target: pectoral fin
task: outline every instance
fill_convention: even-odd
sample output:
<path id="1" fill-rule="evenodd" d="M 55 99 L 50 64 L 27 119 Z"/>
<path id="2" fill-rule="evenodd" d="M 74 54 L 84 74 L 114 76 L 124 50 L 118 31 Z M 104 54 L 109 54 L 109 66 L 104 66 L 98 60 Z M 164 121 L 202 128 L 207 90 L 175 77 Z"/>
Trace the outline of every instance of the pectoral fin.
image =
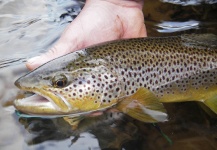
<path id="1" fill-rule="evenodd" d="M 128 97 L 123 98 L 119 104 L 117 105 L 117 109 L 118 109 L 123 112 L 136 119 L 144 122 L 148 122 L 150 123 L 167 121 L 167 114 L 165 109 L 162 103 L 160 103 L 158 99 L 152 92 L 145 88 L 140 88 L 136 93 Z"/>
<path id="2" fill-rule="evenodd" d="M 84 119 L 84 116 L 72 116 L 74 117 L 66 116 L 68 117 L 63 117 L 63 119 L 71 125 L 73 130 L 77 129 L 78 125 L 79 125 L 80 121 Z"/>
<path id="3" fill-rule="evenodd" d="M 217 113 L 217 94 L 213 92 L 212 94 L 211 92 L 209 96 L 208 96 L 203 100 L 202 101 L 205 105 L 209 107 L 216 115 Z"/>

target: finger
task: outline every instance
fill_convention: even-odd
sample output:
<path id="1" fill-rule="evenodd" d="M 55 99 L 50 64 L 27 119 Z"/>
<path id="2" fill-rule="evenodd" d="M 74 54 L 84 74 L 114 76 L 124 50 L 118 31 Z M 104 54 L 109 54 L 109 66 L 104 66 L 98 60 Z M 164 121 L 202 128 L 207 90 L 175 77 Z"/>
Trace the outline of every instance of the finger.
<path id="1" fill-rule="evenodd" d="M 27 59 L 26 66 L 29 70 L 32 70 L 49 61 L 56 58 L 58 56 L 64 55 L 64 52 L 62 51 L 57 50 L 55 46 L 53 47 L 47 52 L 38 56 L 32 58 L 28 60 Z M 61 54 L 58 54 L 59 53 Z"/>
<path id="2" fill-rule="evenodd" d="M 45 53 L 27 60 L 26 65 L 27 68 L 31 70 L 32 70 L 49 61 L 58 57 L 82 48 L 83 44 L 82 43 L 83 41 L 82 32 L 78 26 L 77 24 L 71 23 L 65 30 L 56 44 L 49 50 Z M 81 40 L 78 40 L 78 36 L 79 38 Z"/>

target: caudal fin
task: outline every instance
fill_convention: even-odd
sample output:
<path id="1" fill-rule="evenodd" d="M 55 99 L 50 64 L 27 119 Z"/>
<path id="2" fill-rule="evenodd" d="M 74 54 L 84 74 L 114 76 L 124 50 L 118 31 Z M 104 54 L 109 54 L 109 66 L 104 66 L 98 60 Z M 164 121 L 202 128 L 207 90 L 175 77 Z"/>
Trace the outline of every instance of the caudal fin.
<path id="1" fill-rule="evenodd" d="M 128 97 L 123 98 L 119 104 L 117 105 L 117 109 L 118 109 L 123 112 L 134 118 L 143 122 L 147 122 L 151 123 L 167 121 L 167 114 L 165 109 L 162 103 L 160 103 L 158 99 L 152 92 L 145 88 L 140 88 L 136 93 Z"/>

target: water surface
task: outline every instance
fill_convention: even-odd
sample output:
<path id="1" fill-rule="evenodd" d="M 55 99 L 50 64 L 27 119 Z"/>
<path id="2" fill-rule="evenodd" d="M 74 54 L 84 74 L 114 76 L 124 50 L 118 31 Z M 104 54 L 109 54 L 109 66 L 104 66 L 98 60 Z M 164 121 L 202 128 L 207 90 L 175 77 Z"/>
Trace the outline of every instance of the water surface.
<path id="1" fill-rule="evenodd" d="M 32 0 L 2 0 L 0 3 L 0 94 L 0 150 L 16 149 L 18 150 L 53 149 L 76 149 L 83 150 L 114 149 L 133 150 L 178 149 L 194 149 L 201 150 L 206 149 L 213 150 L 217 148 L 217 120 L 215 115 L 208 115 L 197 103 L 191 102 L 185 103 L 165 104 L 166 108 L 170 117 L 168 122 L 156 124 L 148 124 L 142 123 L 131 118 L 120 114 L 107 114 L 94 118 L 88 118 L 83 121 L 77 130 L 73 130 L 72 127 L 61 118 L 52 119 L 32 118 L 18 117 L 12 104 L 14 99 L 22 96 L 22 91 L 19 91 L 14 85 L 14 81 L 23 74 L 28 71 L 25 67 L 24 62 L 29 58 L 44 52 L 57 40 L 64 29 L 76 16 L 80 11 L 84 3 L 83 1 L 64 0 L 46 0 L 42 1 Z M 215 0 L 166 0 L 158 1 L 146 0 L 144 7 L 144 17 L 148 32 L 148 36 L 163 36 L 178 35 L 184 33 L 213 33 L 217 35 L 217 5 Z"/>

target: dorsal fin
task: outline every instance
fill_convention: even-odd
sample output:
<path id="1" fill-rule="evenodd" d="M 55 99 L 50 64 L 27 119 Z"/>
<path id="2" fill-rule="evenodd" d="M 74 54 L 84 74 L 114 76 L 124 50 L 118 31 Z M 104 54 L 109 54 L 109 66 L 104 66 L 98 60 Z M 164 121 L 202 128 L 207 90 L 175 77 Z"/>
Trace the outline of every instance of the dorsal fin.
<path id="1" fill-rule="evenodd" d="M 208 34 L 187 34 L 181 35 L 181 39 L 185 46 L 195 47 L 204 48 L 217 48 L 217 35 L 206 33 Z"/>

